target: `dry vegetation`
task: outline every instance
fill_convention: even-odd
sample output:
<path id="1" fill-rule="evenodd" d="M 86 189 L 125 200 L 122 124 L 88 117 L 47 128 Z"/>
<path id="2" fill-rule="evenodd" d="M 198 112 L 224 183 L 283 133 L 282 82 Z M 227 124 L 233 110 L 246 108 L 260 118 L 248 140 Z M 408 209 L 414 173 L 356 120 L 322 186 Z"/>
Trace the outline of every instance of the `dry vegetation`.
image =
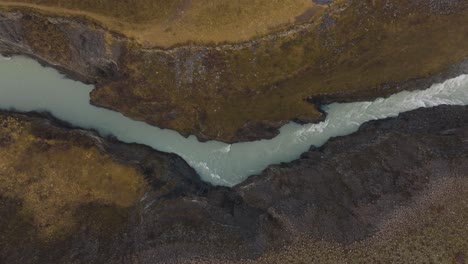
<path id="1" fill-rule="evenodd" d="M 197 42 L 206 43 L 231 41 L 229 42 L 245 41 L 253 37 L 266 34 L 272 31 L 295 22 L 298 17 L 301 21 L 308 20 L 325 7 L 315 4 L 309 0 L 174 0 L 140 0 L 136 1 L 124 0 L 102 0 L 98 1 L 92 0 L 29 0 L 9 1 L 1 0 L 0 4 L 10 6 L 26 6 L 60 15 L 82 15 L 97 21 L 114 30 L 136 39 L 148 46 L 168 47 L 177 44 L 189 42 Z"/>
<path id="2" fill-rule="evenodd" d="M 63 134 L 52 132 L 28 121 L 12 116 L 0 114 L 0 203 L 2 212 L 11 201 L 18 201 L 0 222 L 3 232 L 1 241 L 8 241 L 10 246 L 18 239 L 27 239 L 24 228 L 21 223 L 35 230 L 39 239 L 43 241 L 52 241 L 65 238 L 78 228 L 88 226 L 99 233 L 115 232 L 121 228 L 127 213 L 144 191 L 146 185 L 141 174 L 134 168 L 118 164 L 105 154 L 101 153 L 92 142 L 84 136 L 77 134 Z"/>

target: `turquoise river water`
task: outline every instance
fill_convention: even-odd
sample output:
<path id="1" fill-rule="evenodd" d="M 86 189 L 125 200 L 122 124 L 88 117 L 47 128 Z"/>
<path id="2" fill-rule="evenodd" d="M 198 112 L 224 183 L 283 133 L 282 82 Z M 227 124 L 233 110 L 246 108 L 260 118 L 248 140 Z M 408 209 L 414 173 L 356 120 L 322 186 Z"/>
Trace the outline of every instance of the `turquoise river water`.
<path id="1" fill-rule="evenodd" d="M 296 159 L 312 145 L 320 146 L 332 137 L 346 135 L 356 131 L 363 122 L 396 116 L 400 113 L 423 107 L 431 107 L 444 104 L 451 105 L 468 105 L 468 75 L 463 75 L 440 84 L 435 84 L 425 90 L 395 94 L 386 99 L 381 98 L 370 102 L 364 102 L 333 104 L 323 107 L 328 114 L 325 121 L 317 124 L 302 125 L 290 123 L 282 127 L 278 136 L 273 139 L 233 144 L 227 144 L 214 141 L 201 143 L 193 136 L 185 138 L 176 132 L 155 127 L 142 122 L 132 120 L 117 112 L 89 105 L 89 94 L 93 86 L 68 79 L 52 68 L 43 67 L 34 60 L 19 56 L 11 58 L 0 57 L 0 109 L 13 109 L 20 112 L 33 111 L 48 111 L 58 118 L 79 127 L 96 129 L 103 136 L 112 134 L 123 142 L 144 144 L 160 151 L 176 153 L 187 161 L 199 173 L 203 180 L 218 185 L 232 186 L 241 182 L 251 175 L 258 174 L 269 165 Z"/>

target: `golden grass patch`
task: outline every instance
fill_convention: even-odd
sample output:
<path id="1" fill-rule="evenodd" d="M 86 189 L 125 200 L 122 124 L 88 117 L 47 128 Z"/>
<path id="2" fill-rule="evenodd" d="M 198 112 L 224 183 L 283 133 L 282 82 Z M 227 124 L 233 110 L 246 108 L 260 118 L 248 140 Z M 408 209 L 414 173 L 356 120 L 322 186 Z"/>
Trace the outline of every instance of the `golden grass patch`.
<path id="1" fill-rule="evenodd" d="M 97 1 L 93 0 L 22 0 L 12 1 L 2 0 L 0 4 L 11 7 L 29 7 L 56 15 L 76 15 L 85 16 L 101 23 L 110 29 L 134 38 L 148 46 L 169 47 L 178 44 L 190 42 L 204 43 L 235 42 L 245 41 L 251 38 L 267 34 L 272 31 L 294 23 L 299 16 L 305 21 L 320 12 L 325 6 L 315 4 L 309 0 L 155 0 L 122 1 L 104 0 Z"/>
<path id="2" fill-rule="evenodd" d="M 31 218 L 34 226 L 42 239 L 47 240 L 59 238 L 67 235 L 77 228 L 78 221 L 96 221 L 96 219 L 86 219 L 86 214 L 95 214 L 93 207 L 105 207 L 111 215 L 125 214 L 125 211 L 132 207 L 145 190 L 146 185 L 141 174 L 134 168 L 118 164 L 91 144 L 82 144 L 71 138 L 46 138 L 35 135 L 32 131 L 32 123 L 12 117 L 0 116 L 0 136 L 3 140 L 0 149 L 0 194 L 3 199 L 18 200 L 22 205 L 17 213 L 25 218 Z M 101 227 L 114 224 L 118 217 L 97 219 L 98 223 L 103 219 L 110 222 Z"/>

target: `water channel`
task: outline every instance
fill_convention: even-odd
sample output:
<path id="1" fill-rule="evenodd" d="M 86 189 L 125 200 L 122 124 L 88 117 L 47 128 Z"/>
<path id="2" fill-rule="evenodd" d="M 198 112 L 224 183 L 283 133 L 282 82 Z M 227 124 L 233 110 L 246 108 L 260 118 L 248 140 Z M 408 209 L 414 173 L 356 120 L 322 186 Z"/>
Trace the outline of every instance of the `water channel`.
<path id="1" fill-rule="evenodd" d="M 323 108 L 328 114 L 327 119 L 322 123 L 302 125 L 290 123 L 282 127 L 280 135 L 270 140 L 231 144 L 227 144 L 214 141 L 201 143 L 193 136 L 186 138 L 174 131 L 159 128 L 128 118 L 117 112 L 93 106 L 89 103 L 89 94 L 93 86 L 68 79 L 52 68 L 43 67 L 35 61 L 26 57 L 16 56 L 12 58 L 0 57 L 0 109 L 15 110 L 20 112 L 37 111 L 47 111 L 60 119 L 82 128 L 97 130 L 102 136 L 113 135 L 123 142 L 144 144 L 160 151 L 176 153 L 187 161 L 199 173 L 203 180 L 219 185 L 231 186 L 241 182 L 251 175 L 258 174 L 269 165 L 296 159 L 312 145 L 320 146 L 332 137 L 346 135 L 356 131 L 363 122 L 396 116 L 400 113 L 423 107 L 431 107 L 444 104 L 451 105 L 468 105 L 468 75 L 463 75 L 440 84 L 435 84 L 425 90 L 410 92 L 401 92 L 384 99 L 380 98 L 371 102 L 339 103 L 328 105 Z"/>

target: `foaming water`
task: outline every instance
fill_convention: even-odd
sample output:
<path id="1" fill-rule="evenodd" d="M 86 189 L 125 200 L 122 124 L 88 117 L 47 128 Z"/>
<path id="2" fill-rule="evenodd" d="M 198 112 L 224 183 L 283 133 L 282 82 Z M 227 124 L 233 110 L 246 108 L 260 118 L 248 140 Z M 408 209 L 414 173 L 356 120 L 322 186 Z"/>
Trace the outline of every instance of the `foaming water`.
<path id="1" fill-rule="evenodd" d="M 193 136 L 186 138 L 171 130 L 160 129 L 141 122 L 132 120 L 117 112 L 95 107 L 89 104 L 89 93 L 94 87 L 68 79 L 51 68 L 45 68 L 33 60 L 22 57 L 7 59 L 0 57 L 0 109 L 14 109 L 21 112 L 32 111 L 48 111 L 58 118 L 79 127 L 95 129 L 105 136 L 111 134 L 123 142 L 144 144 L 161 151 L 176 153 L 185 159 L 200 175 L 204 180 L 214 184 L 230 186 L 240 183 L 250 175 L 257 174 L 269 165 L 296 159 L 312 145 L 321 146 L 331 137 L 346 135 L 356 131 L 363 122 L 396 116 L 400 113 L 423 107 L 431 107 L 444 104 L 451 105 L 468 105 L 468 75 L 463 75 L 440 84 L 435 84 L 426 90 L 410 92 L 403 92 L 393 95 L 386 99 L 377 99 L 371 102 L 364 102 L 333 104 L 323 107 L 328 114 L 326 121 L 316 124 L 300 125 L 293 123 L 287 124 L 280 129 L 280 135 L 270 140 L 232 144 L 232 145 L 214 141 L 201 143 Z"/>

